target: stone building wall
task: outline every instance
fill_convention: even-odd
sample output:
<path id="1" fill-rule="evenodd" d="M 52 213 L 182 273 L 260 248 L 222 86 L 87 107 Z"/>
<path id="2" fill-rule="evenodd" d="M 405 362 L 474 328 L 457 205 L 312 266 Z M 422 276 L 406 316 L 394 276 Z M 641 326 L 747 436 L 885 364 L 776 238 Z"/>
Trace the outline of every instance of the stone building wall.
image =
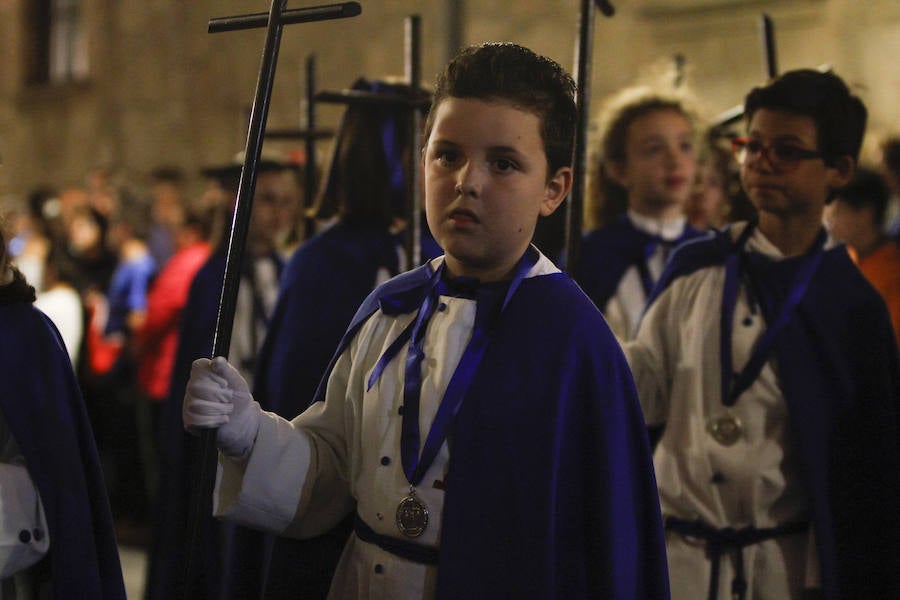
<path id="1" fill-rule="evenodd" d="M 86 81 L 55 88 L 24 85 L 24 66 L 28 55 L 23 17 L 27 0 L 0 0 L 0 194 L 9 202 L 41 184 L 78 185 L 91 166 L 107 165 L 138 181 L 157 165 L 176 163 L 192 174 L 205 165 L 225 161 L 244 146 L 247 115 L 253 98 L 265 34 L 263 30 L 208 35 L 206 28 L 209 17 L 269 11 L 265 0 L 81 0 L 82 20 L 88 37 L 90 76 Z M 597 15 L 594 30 L 592 96 L 595 105 L 612 91 L 653 75 L 670 76 L 674 54 L 684 55 L 687 80 L 712 115 L 738 104 L 746 90 L 765 79 L 758 23 L 761 12 L 769 13 L 775 24 L 779 70 L 828 64 L 855 86 L 871 109 L 869 147 L 878 137 L 897 129 L 900 76 L 894 57 L 900 55 L 900 1 L 886 0 L 612 0 L 618 14 L 610 20 Z M 341 89 L 358 77 L 403 76 L 404 19 L 411 14 L 421 15 L 424 79 L 429 80 L 448 57 L 450 40 L 458 39 L 465 44 L 491 40 L 516 41 L 552 57 L 574 72 L 579 0 L 362 0 L 363 15 L 347 20 L 288 26 L 284 32 L 269 118 L 269 128 L 299 127 L 305 86 L 304 65 L 307 55 L 316 54 L 319 89 Z M 321 126 L 335 126 L 341 109 L 323 105 L 318 111 Z M 271 145 L 285 150 L 291 143 L 270 141 Z M 288 8 L 314 5 L 291 1 Z"/>

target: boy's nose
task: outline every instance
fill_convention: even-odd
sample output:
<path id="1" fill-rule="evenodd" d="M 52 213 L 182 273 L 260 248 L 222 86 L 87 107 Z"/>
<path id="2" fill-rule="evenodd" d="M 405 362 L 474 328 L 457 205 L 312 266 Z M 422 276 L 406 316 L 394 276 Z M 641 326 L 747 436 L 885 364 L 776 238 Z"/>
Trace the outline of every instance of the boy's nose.
<path id="1" fill-rule="evenodd" d="M 458 173 L 455 188 L 456 193 L 460 195 L 466 195 L 477 196 L 481 187 L 480 176 L 476 167 L 470 162 L 460 169 Z"/>
<path id="2" fill-rule="evenodd" d="M 684 154 L 681 151 L 679 147 L 675 146 L 668 146 L 666 153 L 666 159 L 668 164 L 673 165 L 677 165 L 685 160 Z"/>

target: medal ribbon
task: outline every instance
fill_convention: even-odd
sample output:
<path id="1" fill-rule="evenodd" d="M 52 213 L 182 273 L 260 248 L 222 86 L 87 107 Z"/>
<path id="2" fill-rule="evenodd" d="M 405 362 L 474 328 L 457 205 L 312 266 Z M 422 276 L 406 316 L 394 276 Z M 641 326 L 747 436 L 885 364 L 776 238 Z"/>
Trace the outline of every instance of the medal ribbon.
<path id="1" fill-rule="evenodd" d="M 769 355 L 773 349 L 778 336 L 789 323 L 793 312 L 803 297 L 824 253 L 824 244 L 828 238 L 823 228 L 819 234 L 811 249 L 807 252 L 799 266 L 788 293 L 775 321 L 769 325 L 763 335 L 754 346 L 751 356 L 741 373 L 733 373 L 731 340 L 733 321 L 739 285 L 743 247 L 756 225 L 751 223 L 744 230 L 726 259 L 726 269 L 723 293 L 720 332 L 720 346 L 722 402 L 725 406 L 733 406 L 739 397 L 758 377 Z"/>
<path id="2" fill-rule="evenodd" d="M 665 239 L 658 235 L 644 234 L 651 237 L 651 240 L 643 246 L 641 257 L 636 261 L 635 265 L 638 270 L 645 295 L 645 298 L 649 298 L 656 283 L 651 275 L 649 267 L 649 260 L 660 246 L 663 250 L 663 263 L 666 263 L 673 249 L 688 238 L 686 228 L 680 236 L 674 239 L 670 240 Z"/>
<path id="3" fill-rule="evenodd" d="M 440 283 L 444 266 L 443 263 L 429 282 L 431 288 L 420 308 L 416 319 L 391 345 L 380 359 L 369 379 L 369 388 L 375 383 L 385 368 L 398 353 L 403 344 L 409 341 L 404 379 L 403 408 L 401 434 L 401 455 L 404 472 L 410 484 L 414 486 L 418 484 L 436 457 L 449 432 L 450 426 L 460 407 L 488 345 L 491 317 L 496 313 L 495 304 L 488 299 L 489 292 L 478 290 L 475 322 L 472 335 L 451 378 L 427 436 L 420 455 L 421 437 L 419 427 L 419 409 L 422 383 L 421 364 L 424 357 L 424 342 L 427 326 L 437 306 L 440 294 L 445 288 Z M 518 264 L 499 311 L 503 311 L 518 287 L 539 258 L 538 253 L 530 247 Z"/>

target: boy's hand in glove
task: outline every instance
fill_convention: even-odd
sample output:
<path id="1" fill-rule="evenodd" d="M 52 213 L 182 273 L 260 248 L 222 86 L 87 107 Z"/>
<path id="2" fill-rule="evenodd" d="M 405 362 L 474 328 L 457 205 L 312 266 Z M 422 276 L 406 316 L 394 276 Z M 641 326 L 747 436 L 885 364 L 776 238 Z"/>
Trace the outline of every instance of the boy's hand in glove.
<path id="1" fill-rule="evenodd" d="M 183 420 L 185 429 L 194 433 L 199 429 L 218 428 L 216 439 L 218 447 L 226 455 L 233 458 L 245 458 L 254 445 L 259 425 L 261 409 L 250 393 L 248 385 L 239 372 L 222 357 L 211 359 L 203 358 L 193 361 L 190 379 L 187 385 L 183 405 Z"/>

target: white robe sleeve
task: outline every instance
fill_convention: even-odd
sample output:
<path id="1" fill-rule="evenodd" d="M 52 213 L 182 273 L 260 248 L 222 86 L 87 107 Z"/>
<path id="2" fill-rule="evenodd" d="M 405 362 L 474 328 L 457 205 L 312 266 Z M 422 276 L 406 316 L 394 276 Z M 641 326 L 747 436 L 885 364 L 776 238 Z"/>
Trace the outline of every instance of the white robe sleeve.
<path id="1" fill-rule="evenodd" d="M 354 503 L 348 481 L 348 456 L 346 423 L 352 420 L 352 415 L 346 414 L 346 391 L 350 367 L 349 355 L 346 351 L 338 361 L 328 381 L 327 402 L 318 402 L 291 422 L 273 413 L 263 413 L 256 442 L 249 456 L 243 460 L 230 459 L 220 453 L 214 499 L 214 515 L 252 527 L 294 537 L 310 537 L 324 533 L 338 523 L 352 508 Z"/>
<path id="2" fill-rule="evenodd" d="M 650 426 L 659 425 L 665 422 L 669 407 L 670 390 L 672 378 L 669 367 L 673 364 L 671 341 L 677 340 L 676 331 L 677 324 L 673 322 L 673 314 L 678 314 L 674 307 L 672 287 L 659 296 L 642 318 L 634 339 L 622 344 L 623 349 L 634 378 L 645 421 Z"/>
<path id="3" fill-rule="evenodd" d="M 37 491 L 29 474 L 17 445 L 0 414 L 0 579 L 9 577 L 29 567 L 39 561 L 48 551 L 50 543 L 45 513 Z"/>

